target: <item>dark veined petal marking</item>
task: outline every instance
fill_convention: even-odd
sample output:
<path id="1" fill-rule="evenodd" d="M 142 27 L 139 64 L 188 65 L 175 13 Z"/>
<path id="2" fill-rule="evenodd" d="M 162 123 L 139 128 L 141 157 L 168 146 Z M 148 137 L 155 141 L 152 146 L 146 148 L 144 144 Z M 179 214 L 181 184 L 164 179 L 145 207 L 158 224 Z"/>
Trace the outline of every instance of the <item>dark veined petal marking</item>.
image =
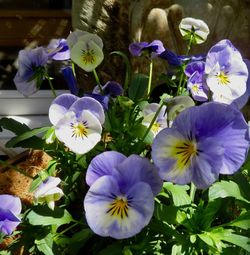
<path id="1" fill-rule="evenodd" d="M 198 151 L 196 142 L 192 141 L 181 141 L 173 147 L 172 151 L 173 157 L 174 155 L 177 160 L 177 164 L 180 169 L 183 169 L 189 166 L 191 159 L 193 156 L 197 156 L 199 155 L 199 151 Z"/>
<path id="2" fill-rule="evenodd" d="M 129 207 L 129 203 L 126 197 L 116 197 L 110 205 L 110 207 L 107 211 L 106 213 L 111 215 L 112 216 L 122 220 L 122 219 L 127 218 L 128 218 Z"/>
<path id="3" fill-rule="evenodd" d="M 84 63 L 85 64 L 93 64 L 95 61 L 95 51 L 93 49 L 90 49 L 86 50 L 82 50 L 82 56 L 81 54 L 82 60 Z"/>
<path id="4" fill-rule="evenodd" d="M 88 125 L 86 121 L 82 121 L 84 122 L 72 123 L 71 122 L 72 133 L 72 137 L 78 138 L 79 137 L 83 139 L 85 137 L 87 137 L 88 131 Z"/>

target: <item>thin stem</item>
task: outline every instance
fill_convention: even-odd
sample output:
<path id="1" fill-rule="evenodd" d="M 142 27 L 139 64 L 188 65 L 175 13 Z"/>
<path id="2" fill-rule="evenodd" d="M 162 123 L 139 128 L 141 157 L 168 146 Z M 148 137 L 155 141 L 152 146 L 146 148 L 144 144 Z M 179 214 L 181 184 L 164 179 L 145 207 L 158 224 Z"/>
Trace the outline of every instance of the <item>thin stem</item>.
<path id="1" fill-rule="evenodd" d="M 191 182 L 190 194 L 191 202 L 194 202 L 196 189 L 197 189 L 195 185 L 192 183 Z"/>
<path id="2" fill-rule="evenodd" d="M 45 77 L 48 81 L 50 87 L 53 95 L 55 98 L 57 96 L 52 83 L 51 80 L 51 79 L 48 74 L 49 73 L 45 73 Z"/>
<path id="3" fill-rule="evenodd" d="M 100 81 L 97 73 L 95 69 L 93 69 L 93 73 L 97 84 L 102 95 L 103 95 L 103 89 L 102 89 Z"/>
<path id="4" fill-rule="evenodd" d="M 153 62 L 154 61 L 150 60 L 149 71 L 149 75 L 148 86 L 147 95 L 148 97 L 151 91 L 152 80 L 153 66 Z"/>
<path id="5" fill-rule="evenodd" d="M 182 70 L 180 71 L 182 72 L 181 75 L 177 90 L 177 96 L 180 94 L 178 93 L 182 94 L 184 86 L 183 79 L 184 81 L 184 70 L 186 66 L 184 63 L 181 67 Z M 193 40 L 193 35 L 191 35 L 187 48 L 186 54 L 184 55 L 188 55 L 191 49 L 192 44 Z"/>
<path id="6" fill-rule="evenodd" d="M 79 224 L 77 221 L 76 223 L 75 223 L 62 231 L 56 234 L 55 237 L 56 238 L 59 236 L 64 234 L 65 233 Z"/>
<path id="7" fill-rule="evenodd" d="M 144 135 L 142 138 L 141 142 L 143 142 L 150 131 L 152 127 L 155 122 L 155 121 L 159 114 L 162 108 L 165 104 L 163 101 L 160 106 L 154 116 L 151 122 Z"/>

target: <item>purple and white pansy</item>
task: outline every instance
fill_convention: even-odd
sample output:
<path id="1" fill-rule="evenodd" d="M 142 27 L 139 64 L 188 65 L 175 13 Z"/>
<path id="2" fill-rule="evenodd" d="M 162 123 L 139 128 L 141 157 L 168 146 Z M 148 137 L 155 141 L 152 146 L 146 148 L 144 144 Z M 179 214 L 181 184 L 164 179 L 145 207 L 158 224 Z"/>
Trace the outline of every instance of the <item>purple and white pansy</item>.
<path id="1" fill-rule="evenodd" d="M 152 158 L 155 164 L 159 169 L 159 173 L 162 179 L 180 184 L 186 184 L 192 182 L 199 188 L 208 188 L 219 176 L 219 174 L 232 174 L 239 170 L 246 158 L 249 146 L 248 126 L 241 112 L 233 106 L 214 102 L 210 102 L 199 106 L 190 107 L 179 114 L 174 121 L 171 128 L 163 129 L 156 137 L 153 142 L 152 151 Z"/>
<path id="2" fill-rule="evenodd" d="M 80 98 L 71 94 L 64 94 L 57 97 L 52 103 L 49 109 L 49 118 L 51 122 L 55 127 L 55 134 L 58 139 L 62 142 L 72 151 L 78 154 L 84 154 L 91 150 L 101 139 L 102 128 L 105 118 L 104 111 L 102 105 L 96 100 L 90 97 L 84 97 Z"/>
<path id="3" fill-rule="evenodd" d="M 86 219 L 91 229 L 97 234 L 103 236 L 109 236 L 118 239 L 129 238 L 140 232 L 149 222 L 153 214 L 154 208 L 154 197 L 160 192 L 162 185 L 162 181 L 158 175 L 157 168 L 146 159 L 136 155 L 132 155 L 127 157 L 118 152 L 113 151 L 109 151 L 100 154 L 92 160 L 87 170 L 86 181 L 91 186 L 84 199 L 84 206 Z"/>

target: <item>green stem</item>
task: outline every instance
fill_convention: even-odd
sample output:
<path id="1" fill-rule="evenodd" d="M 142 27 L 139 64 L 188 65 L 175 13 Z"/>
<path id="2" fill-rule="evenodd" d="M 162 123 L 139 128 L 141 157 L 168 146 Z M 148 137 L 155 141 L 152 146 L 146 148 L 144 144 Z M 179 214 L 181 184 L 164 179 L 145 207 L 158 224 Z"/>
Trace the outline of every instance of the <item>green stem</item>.
<path id="1" fill-rule="evenodd" d="M 151 122 L 150 123 L 150 124 L 145 133 L 143 137 L 142 138 L 141 142 L 143 142 L 150 131 L 152 127 L 155 122 L 155 121 L 159 114 L 162 108 L 165 104 L 163 101 L 160 106 L 154 116 Z"/>
<path id="2" fill-rule="evenodd" d="M 102 89 L 100 81 L 97 73 L 95 69 L 93 69 L 93 73 L 97 84 L 102 95 L 103 95 L 103 89 Z"/>
<path id="3" fill-rule="evenodd" d="M 149 73 L 148 88 L 147 93 L 147 95 L 148 97 L 151 91 L 152 80 L 153 66 L 153 62 L 154 61 L 150 60 Z"/>
<path id="4" fill-rule="evenodd" d="M 75 223 L 62 231 L 56 234 L 55 237 L 56 238 L 59 236 L 64 234 L 65 233 L 79 224 L 77 221 L 76 223 Z"/>
<path id="5" fill-rule="evenodd" d="M 184 86 L 183 79 L 184 81 L 184 70 L 186 66 L 185 64 L 181 66 L 182 70 L 180 71 L 182 72 L 181 75 L 177 90 L 177 97 L 180 94 L 182 94 Z M 190 52 L 193 40 L 193 34 L 190 38 L 187 48 L 186 55 L 185 53 L 186 57 L 189 53 Z"/>
<path id="6" fill-rule="evenodd" d="M 181 87 L 182 89 L 182 84 L 184 77 L 184 65 L 182 65 L 181 68 L 182 69 L 181 72 L 180 80 L 178 85 L 177 92 L 177 96 L 179 96 L 181 90 L 182 91 Z"/>
<path id="7" fill-rule="evenodd" d="M 191 202 L 194 202 L 196 189 L 197 189 L 195 185 L 192 183 L 191 182 L 190 194 Z"/>
<path id="8" fill-rule="evenodd" d="M 53 85 L 51 81 L 51 79 L 47 73 L 45 73 L 45 77 L 48 81 L 50 87 L 53 95 L 55 97 L 57 97 L 56 93 L 54 89 Z"/>

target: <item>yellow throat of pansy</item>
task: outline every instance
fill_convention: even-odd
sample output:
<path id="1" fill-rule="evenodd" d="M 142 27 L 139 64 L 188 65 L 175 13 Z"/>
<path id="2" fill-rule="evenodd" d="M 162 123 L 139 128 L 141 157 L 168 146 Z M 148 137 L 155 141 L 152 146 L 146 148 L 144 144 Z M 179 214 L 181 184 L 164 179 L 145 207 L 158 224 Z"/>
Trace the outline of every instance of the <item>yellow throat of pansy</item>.
<path id="1" fill-rule="evenodd" d="M 87 123 L 78 122 L 80 123 L 72 123 L 71 125 L 72 133 L 72 137 L 78 138 L 82 138 L 87 137 L 88 132 L 88 128 L 86 124 Z"/>
<path id="2" fill-rule="evenodd" d="M 172 147 L 171 156 L 176 159 L 176 167 L 179 171 L 187 169 L 189 166 L 193 157 L 198 156 L 199 152 L 197 148 L 197 145 L 195 141 L 179 141 Z"/>
<path id="3" fill-rule="evenodd" d="M 127 199 L 126 197 L 118 196 L 120 197 L 116 197 L 110 205 L 108 211 L 107 209 L 107 214 L 108 214 L 120 220 L 121 220 L 128 217 L 128 213 L 129 209 L 128 204 L 129 204 Z"/>
<path id="4" fill-rule="evenodd" d="M 228 75 L 223 71 L 220 71 L 216 76 L 217 80 L 218 78 L 218 83 L 221 85 L 228 85 L 230 83 Z"/>

